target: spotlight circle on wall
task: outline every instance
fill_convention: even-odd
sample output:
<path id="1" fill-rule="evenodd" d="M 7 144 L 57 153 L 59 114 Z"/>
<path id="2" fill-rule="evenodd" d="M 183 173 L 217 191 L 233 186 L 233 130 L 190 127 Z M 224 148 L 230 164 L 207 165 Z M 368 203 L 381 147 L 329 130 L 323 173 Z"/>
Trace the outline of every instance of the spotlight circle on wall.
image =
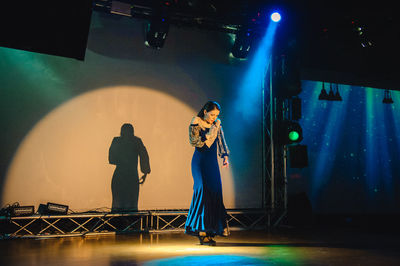
<path id="1" fill-rule="evenodd" d="M 68 205 L 70 209 L 79 212 L 84 212 L 102 207 L 111 208 L 115 193 L 126 195 L 123 189 L 127 186 L 131 195 L 135 195 L 134 189 L 138 177 L 143 176 L 137 164 L 138 176 L 129 174 L 121 179 L 119 175 L 114 177 L 116 166 L 108 162 L 109 150 L 114 138 L 120 136 L 122 126 L 128 122 L 134 129 L 134 135 L 140 138 L 147 151 L 152 172 L 147 176 L 146 182 L 135 192 L 138 197 L 138 210 L 167 209 L 183 209 L 188 207 L 193 193 L 193 180 L 191 176 L 190 164 L 194 148 L 187 143 L 187 125 L 197 112 L 190 106 L 167 93 L 146 87 L 136 86 L 111 86 L 95 89 L 75 96 L 66 101 L 40 119 L 26 135 L 19 145 L 11 162 L 4 180 L 0 199 L 3 206 L 17 201 L 23 206 L 38 206 L 44 202 L 54 202 Z M 224 191 L 224 201 L 230 209 L 235 207 L 235 195 L 231 171 L 221 171 Z M 132 197 L 122 199 L 125 203 L 132 202 Z"/>

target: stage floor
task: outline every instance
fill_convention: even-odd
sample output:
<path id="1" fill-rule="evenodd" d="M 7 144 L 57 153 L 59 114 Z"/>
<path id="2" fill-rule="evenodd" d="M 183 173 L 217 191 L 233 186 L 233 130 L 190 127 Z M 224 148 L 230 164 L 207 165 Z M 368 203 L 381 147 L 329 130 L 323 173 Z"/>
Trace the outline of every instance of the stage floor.
<path id="1" fill-rule="evenodd" d="M 9 265 L 93 265 L 99 266 L 146 265 L 386 265 L 400 265 L 400 246 L 399 233 L 359 232 L 352 232 L 347 229 L 335 229 L 329 228 L 324 230 L 300 230 L 288 229 L 271 232 L 261 231 L 233 231 L 228 238 L 217 237 L 217 247 L 201 246 L 196 238 L 178 232 L 119 235 L 103 235 L 80 237 L 49 238 L 31 239 L 9 239 L 0 241 L 0 265 L 4 266 Z"/>

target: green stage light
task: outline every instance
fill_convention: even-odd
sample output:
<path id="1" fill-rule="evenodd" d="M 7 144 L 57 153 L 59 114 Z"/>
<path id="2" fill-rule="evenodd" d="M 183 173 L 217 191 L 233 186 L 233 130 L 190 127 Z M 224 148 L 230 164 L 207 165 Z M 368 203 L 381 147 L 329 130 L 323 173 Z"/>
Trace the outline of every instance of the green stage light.
<path id="1" fill-rule="evenodd" d="M 299 139 L 300 135 L 297 131 L 290 131 L 288 135 L 289 139 L 294 142 L 295 142 Z"/>
<path id="2" fill-rule="evenodd" d="M 279 128 L 278 139 L 279 143 L 284 145 L 298 143 L 302 141 L 303 140 L 303 136 L 302 129 L 299 123 L 295 121 L 287 120 L 282 120 L 284 121 L 280 122 Z"/>

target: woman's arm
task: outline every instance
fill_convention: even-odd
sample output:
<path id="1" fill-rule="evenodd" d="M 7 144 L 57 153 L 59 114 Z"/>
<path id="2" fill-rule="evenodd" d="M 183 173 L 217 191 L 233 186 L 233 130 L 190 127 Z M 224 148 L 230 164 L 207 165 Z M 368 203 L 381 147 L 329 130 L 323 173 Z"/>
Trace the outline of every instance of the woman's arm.
<path id="1" fill-rule="evenodd" d="M 198 117 L 194 117 L 191 122 L 190 126 L 189 127 L 189 141 L 192 146 L 201 148 L 202 147 L 204 146 L 205 137 L 202 137 L 200 134 L 200 130 L 201 130 L 198 119 L 199 119 Z"/>
<path id="2" fill-rule="evenodd" d="M 230 152 L 225 139 L 223 130 L 221 125 L 219 132 L 218 130 L 218 154 L 221 158 L 228 157 Z"/>
<path id="3" fill-rule="evenodd" d="M 211 146 L 214 142 L 218 136 L 220 127 L 220 120 L 216 121 L 216 123 L 212 125 L 207 133 L 206 132 L 201 130 L 202 128 L 199 123 L 202 123 L 201 118 L 197 117 L 193 118 L 189 128 L 189 139 L 190 143 L 192 146 L 202 148 L 205 144 L 207 147 L 211 147 Z"/>
<path id="4" fill-rule="evenodd" d="M 228 161 L 229 154 L 229 150 L 225 140 L 224 133 L 222 127 L 221 127 L 219 131 L 218 138 L 218 154 L 222 159 L 223 157 L 223 163 L 222 167 L 229 167 L 229 159 Z"/>

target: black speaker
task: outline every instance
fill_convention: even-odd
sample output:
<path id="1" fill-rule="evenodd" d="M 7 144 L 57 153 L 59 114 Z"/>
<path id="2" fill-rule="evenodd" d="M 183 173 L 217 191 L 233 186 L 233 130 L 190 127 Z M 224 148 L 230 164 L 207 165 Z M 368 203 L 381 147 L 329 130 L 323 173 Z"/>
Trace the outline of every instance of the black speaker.
<path id="1" fill-rule="evenodd" d="M 81 0 L 72 2 L 58 1 L 2 1 L 0 11 L 0 46 L 40 53 L 73 58 L 84 60 L 87 44 L 88 35 L 90 26 L 93 2 L 92 0 Z"/>
<path id="2" fill-rule="evenodd" d="M 292 168 L 303 168 L 308 166 L 308 159 L 307 146 L 305 145 L 295 145 L 293 146 L 289 146 L 289 166 Z"/>

